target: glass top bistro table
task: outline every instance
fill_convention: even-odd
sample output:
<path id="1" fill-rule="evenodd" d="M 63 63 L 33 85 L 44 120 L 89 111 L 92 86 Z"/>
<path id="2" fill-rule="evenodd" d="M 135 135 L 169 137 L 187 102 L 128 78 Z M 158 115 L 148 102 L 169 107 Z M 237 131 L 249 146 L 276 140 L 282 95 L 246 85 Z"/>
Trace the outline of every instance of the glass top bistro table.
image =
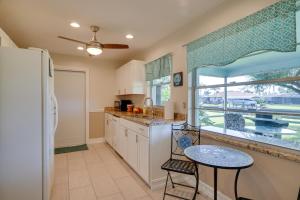
<path id="1" fill-rule="evenodd" d="M 235 200 L 242 199 L 248 199 L 246 198 L 239 198 L 237 192 L 237 183 L 239 175 L 241 169 L 244 169 L 252 166 L 254 162 L 253 158 L 249 155 L 241 151 L 234 149 L 226 147 L 213 145 L 194 145 L 196 146 L 191 146 L 185 149 L 184 153 L 186 157 L 198 164 L 204 165 L 205 166 L 214 168 L 214 200 L 217 200 L 217 187 L 218 173 L 218 169 L 226 169 L 237 170 L 235 181 L 234 189 L 235 193 Z M 196 181 L 199 182 L 199 180 Z"/>

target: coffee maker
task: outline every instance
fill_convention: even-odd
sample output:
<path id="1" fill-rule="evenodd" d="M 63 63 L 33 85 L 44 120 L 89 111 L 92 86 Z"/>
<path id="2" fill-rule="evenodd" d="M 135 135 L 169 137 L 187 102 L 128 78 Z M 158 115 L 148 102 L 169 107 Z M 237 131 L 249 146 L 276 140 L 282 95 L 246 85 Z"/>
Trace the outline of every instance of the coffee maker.
<path id="1" fill-rule="evenodd" d="M 120 100 L 120 111 L 122 111 L 126 112 L 127 110 L 127 106 L 128 104 L 132 104 L 132 101 L 130 100 Z"/>

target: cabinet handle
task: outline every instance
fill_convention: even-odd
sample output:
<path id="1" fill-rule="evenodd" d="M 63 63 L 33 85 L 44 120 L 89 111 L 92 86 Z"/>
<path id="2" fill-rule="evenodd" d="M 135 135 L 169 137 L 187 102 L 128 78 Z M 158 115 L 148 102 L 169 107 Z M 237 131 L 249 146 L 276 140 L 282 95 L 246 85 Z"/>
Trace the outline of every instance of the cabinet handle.
<path id="1" fill-rule="evenodd" d="M 127 129 L 125 129 L 125 136 L 128 137 Z"/>
<path id="2" fill-rule="evenodd" d="M 124 94 L 126 94 L 126 89 L 124 89 Z"/>
<path id="3" fill-rule="evenodd" d="M 138 135 L 136 135 L 136 143 L 138 143 Z"/>
<path id="4" fill-rule="evenodd" d="M 120 90 L 118 90 L 118 94 L 120 94 Z"/>

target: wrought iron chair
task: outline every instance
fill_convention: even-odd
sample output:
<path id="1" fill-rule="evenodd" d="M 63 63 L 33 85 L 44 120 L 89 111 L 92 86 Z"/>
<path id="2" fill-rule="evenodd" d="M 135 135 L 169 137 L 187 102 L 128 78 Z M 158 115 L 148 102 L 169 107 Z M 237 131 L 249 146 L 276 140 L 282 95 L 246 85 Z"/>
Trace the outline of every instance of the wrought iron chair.
<path id="1" fill-rule="evenodd" d="M 171 148 L 170 159 L 164 163 L 160 168 L 167 171 L 167 177 L 165 185 L 164 194 L 163 198 L 164 200 L 166 195 L 174 197 L 181 199 L 188 199 L 183 197 L 172 194 L 167 192 L 167 188 L 169 180 L 170 179 L 173 188 L 175 188 L 175 185 L 181 186 L 189 188 L 194 188 L 195 192 L 193 198 L 194 200 L 198 192 L 198 186 L 196 183 L 196 187 L 179 183 L 174 182 L 171 176 L 170 172 L 174 172 L 189 175 L 195 176 L 196 180 L 199 178 L 197 165 L 193 162 L 187 160 L 184 154 L 184 149 L 190 146 L 195 145 L 200 145 L 200 127 L 193 126 L 186 123 L 177 125 L 173 124 L 172 123 L 171 144 Z M 195 182 L 198 183 L 198 181 Z"/>

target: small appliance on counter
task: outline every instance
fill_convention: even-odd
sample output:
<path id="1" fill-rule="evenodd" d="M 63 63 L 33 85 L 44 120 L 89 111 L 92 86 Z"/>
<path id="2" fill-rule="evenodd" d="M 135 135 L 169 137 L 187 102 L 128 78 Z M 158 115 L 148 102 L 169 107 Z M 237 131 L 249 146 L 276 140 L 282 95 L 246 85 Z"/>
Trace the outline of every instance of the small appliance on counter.
<path id="1" fill-rule="evenodd" d="M 133 112 L 133 106 L 134 108 L 133 104 L 128 104 L 127 107 L 127 112 Z"/>
<path id="2" fill-rule="evenodd" d="M 114 109 L 116 110 L 120 110 L 120 101 L 114 101 Z"/>
<path id="3" fill-rule="evenodd" d="M 120 100 L 120 111 L 122 111 L 126 112 L 127 110 L 127 105 L 132 104 L 132 101 L 130 100 Z"/>

